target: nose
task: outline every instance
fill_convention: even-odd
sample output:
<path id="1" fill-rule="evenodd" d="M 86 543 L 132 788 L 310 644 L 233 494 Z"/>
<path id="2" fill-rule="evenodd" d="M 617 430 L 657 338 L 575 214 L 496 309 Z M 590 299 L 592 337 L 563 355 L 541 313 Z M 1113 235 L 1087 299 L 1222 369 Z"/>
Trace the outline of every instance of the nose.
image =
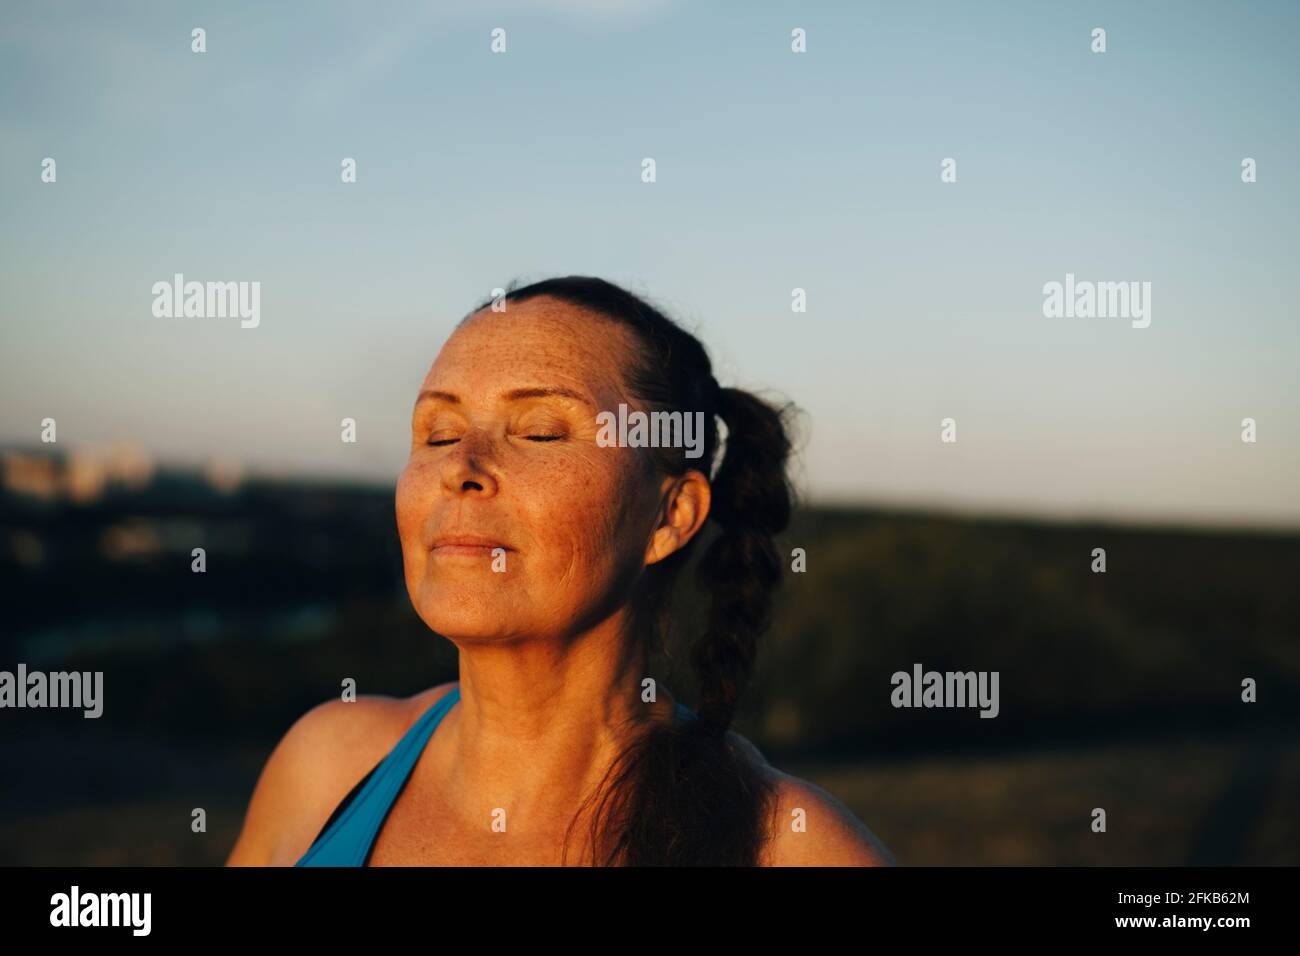
<path id="1" fill-rule="evenodd" d="M 449 448 L 440 463 L 442 488 L 452 496 L 472 495 L 477 496 L 491 496 L 497 494 L 498 488 L 494 441 L 487 432 L 479 428 L 472 428 L 465 432 L 457 443 Z"/>

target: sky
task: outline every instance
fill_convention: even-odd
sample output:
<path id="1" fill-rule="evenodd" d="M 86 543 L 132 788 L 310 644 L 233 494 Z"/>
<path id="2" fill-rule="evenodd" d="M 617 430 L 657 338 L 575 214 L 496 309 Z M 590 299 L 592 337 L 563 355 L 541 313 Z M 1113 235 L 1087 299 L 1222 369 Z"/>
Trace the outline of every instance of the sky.
<path id="1" fill-rule="evenodd" d="M 0 447 L 39 443 L 42 418 L 55 418 L 61 447 L 129 441 L 170 462 L 233 460 L 256 470 L 394 481 L 409 451 L 410 409 L 425 373 L 456 321 L 497 287 L 564 274 L 599 275 L 646 296 L 703 338 L 722 383 L 796 402 L 802 410 L 797 482 L 810 501 L 1126 522 L 1300 528 L 1300 336 L 1295 291 L 1300 211 L 1300 3 L 712 3 L 549 0 L 545 2 L 4 4 L 0 26 Z M 260 282 L 260 319 L 155 317 L 153 285 L 178 273 L 191 280 Z M 1150 283 L 1150 325 L 1138 329 L 1127 317 L 1045 317 L 1043 286 L 1070 273 L 1079 281 Z M 357 420 L 357 443 L 339 441 L 343 417 Z M 341 182 L 341 162 L 356 159 L 356 183 Z M 193 28 L 206 30 L 206 53 L 191 51 Z M 793 29 L 806 30 L 806 53 L 791 52 Z M 792 289 L 806 290 L 807 311 L 791 311 Z M 506 53 L 491 52 L 493 29 L 505 29 Z M 1245 417 L 1256 420 L 1256 442 L 1240 440 Z M 1241 182 L 1245 157 L 1255 159 L 1257 181 Z M 940 441 L 945 418 L 955 420 L 957 442 Z M 655 159 L 655 182 L 642 182 L 643 158 Z M 1106 52 L 1092 52 L 1096 27 L 1106 29 Z M 42 182 L 44 159 L 55 159 L 56 182 Z M 941 181 L 946 158 L 956 160 L 956 182 Z"/>

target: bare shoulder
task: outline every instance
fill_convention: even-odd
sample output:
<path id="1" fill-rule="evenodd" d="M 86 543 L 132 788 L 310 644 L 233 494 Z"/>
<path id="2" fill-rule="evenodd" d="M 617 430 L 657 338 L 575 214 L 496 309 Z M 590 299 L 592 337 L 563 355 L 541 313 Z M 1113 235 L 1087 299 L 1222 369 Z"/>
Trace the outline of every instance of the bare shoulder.
<path id="1" fill-rule="evenodd" d="M 740 749 L 751 757 L 770 784 L 773 792 L 770 835 L 760 863 L 769 866 L 895 866 L 896 861 L 891 852 L 853 812 L 831 793 L 809 781 L 785 773 L 772 766 L 751 742 L 733 732 L 729 736 Z"/>
<path id="2" fill-rule="evenodd" d="M 809 781 L 773 770 L 775 787 L 773 836 L 769 844 L 767 866 L 892 866 L 897 864 L 892 854 L 867 826 L 831 793 Z M 803 824 L 799 828 L 794 825 L 796 819 Z"/>
<path id="3" fill-rule="evenodd" d="M 270 754 L 256 784 L 240 832 L 226 866 L 288 865 L 304 852 L 338 803 L 366 773 L 375 766 L 428 707 L 456 686 L 455 682 L 437 686 L 404 699 L 380 695 L 360 695 L 353 701 L 334 699 L 315 705 L 292 724 Z"/>

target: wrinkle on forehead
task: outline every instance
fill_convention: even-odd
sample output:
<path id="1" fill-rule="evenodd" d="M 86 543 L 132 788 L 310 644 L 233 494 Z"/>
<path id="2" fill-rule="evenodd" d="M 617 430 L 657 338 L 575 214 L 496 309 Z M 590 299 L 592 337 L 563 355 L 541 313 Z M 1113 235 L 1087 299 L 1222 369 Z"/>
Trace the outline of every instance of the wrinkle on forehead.
<path id="1" fill-rule="evenodd" d="M 423 387 L 454 387 L 459 384 L 480 394 L 489 379 L 510 380 L 513 384 L 546 385 L 548 376 L 587 385 L 598 403 L 612 399 L 629 401 L 624 374 L 631 351 L 637 346 L 634 332 L 599 313 L 549 297 L 540 297 L 507 305 L 507 312 L 496 313 L 487 308 L 471 315 L 451 334 L 429 371 Z"/>

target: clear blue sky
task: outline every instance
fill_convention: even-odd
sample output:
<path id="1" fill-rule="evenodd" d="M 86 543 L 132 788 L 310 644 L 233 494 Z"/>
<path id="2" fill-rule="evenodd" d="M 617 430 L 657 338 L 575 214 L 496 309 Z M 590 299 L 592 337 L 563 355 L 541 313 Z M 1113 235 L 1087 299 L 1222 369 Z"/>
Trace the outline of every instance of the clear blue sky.
<path id="1" fill-rule="evenodd" d="M 647 294 L 704 336 L 724 383 L 776 390 L 808 411 L 801 480 L 814 498 L 1063 516 L 1300 526 L 1300 332 L 1295 284 L 1300 216 L 1300 3 L 627 3 L 251 3 L 6 4 L 0 15 L 0 444 L 36 442 L 41 418 L 57 418 L 61 445 L 131 439 L 163 459 L 239 458 L 252 466 L 393 480 L 406 457 L 410 407 L 423 375 L 453 323 L 495 286 L 569 272 L 600 275 Z M 237 320 L 153 318 L 151 286 L 178 271 L 193 279 L 261 281 L 261 327 L 241 330 Z M 1082 279 L 1152 282 L 1152 325 L 1135 330 L 1126 319 L 1045 319 L 1041 286 L 1070 272 Z M 338 441 L 343 416 L 359 420 L 359 444 Z M 957 419 L 958 444 L 941 445 L 939 421 Z M 357 158 L 358 183 L 340 183 L 341 158 Z M 790 53 L 791 28 L 807 29 L 808 53 Z M 492 28 L 507 29 L 508 53 L 489 52 Z M 942 158 L 958 160 L 958 183 L 940 183 Z M 1090 52 L 1091 28 L 1107 29 L 1108 53 Z M 1240 183 L 1240 161 L 1256 158 L 1259 182 Z M 1258 444 L 1240 442 L 1240 421 L 1258 420 Z M 808 290 L 808 313 L 789 311 L 794 286 Z M 208 53 L 189 52 L 194 26 L 206 28 Z M 42 158 L 56 158 L 58 183 L 40 182 Z M 640 161 L 655 157 L 659 181 L 640 182 Z"/>

